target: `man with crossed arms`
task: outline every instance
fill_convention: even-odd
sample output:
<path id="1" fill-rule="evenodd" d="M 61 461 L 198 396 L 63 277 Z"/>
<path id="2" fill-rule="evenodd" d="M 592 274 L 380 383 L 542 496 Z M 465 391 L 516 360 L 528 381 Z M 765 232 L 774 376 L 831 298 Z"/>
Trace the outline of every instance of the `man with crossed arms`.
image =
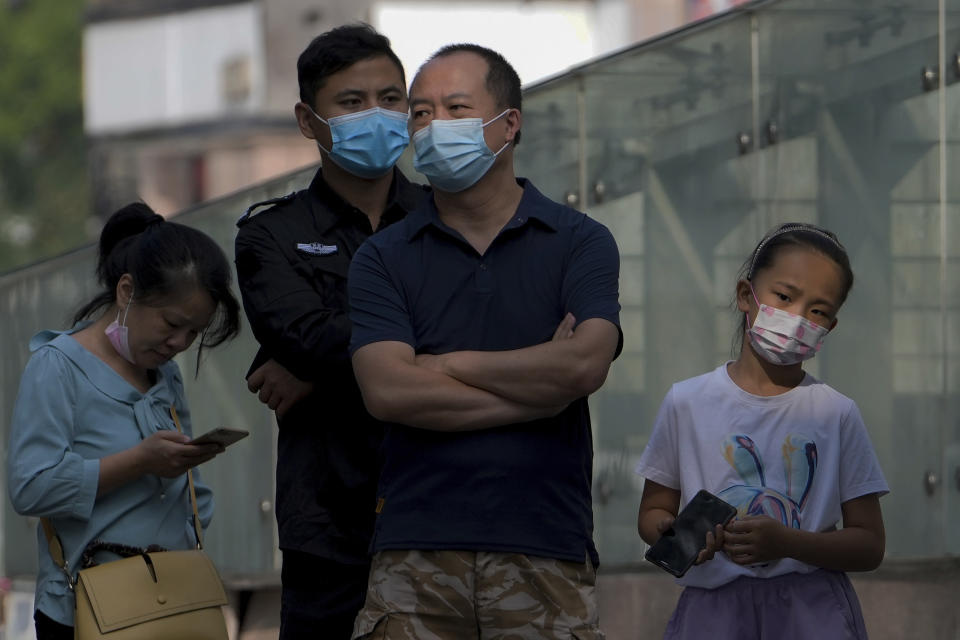
<path id="1" fill-rule="evenodd" d="M 355 626 L 354 637 L 430 639 L 496 637 L 601 638 L 593 587 L 598 559 L 592 539 L 592 439 L 586 396 L 600 387 L 621 344 L 618 295 L 619 256 L 613 237 L 603 225 L 540 194 L 529 181 L 514 177 L 513 154 L 522 123 L 519 77 L 502 55 L 477 45 L 452 45 L 437 52 L 419 71 L 410 88 L 410 125 L 417 169 L 430 180 L 434 195 L 401 221 L 369 239 L 356 254 L 349 273 L 353 367 L 369 412 L 388 423 L 372 551 L 374 555 L 366 601 Z"/>

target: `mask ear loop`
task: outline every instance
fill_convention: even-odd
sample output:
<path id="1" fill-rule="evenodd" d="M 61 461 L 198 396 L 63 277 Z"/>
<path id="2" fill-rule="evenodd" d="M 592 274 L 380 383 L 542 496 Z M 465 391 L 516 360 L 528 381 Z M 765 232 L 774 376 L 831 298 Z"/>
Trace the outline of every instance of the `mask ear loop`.
<path id="1" fill-rule="evenodd" d="M 125 308 L 123 312 L 123 318 L 121 322 L 120 317 L 120 311 L 118 310 L 117 320 L 120 324 L 120 326 L 126 327 L 126 320 L 130 305 L 132 305 L 133 295 L 131 292 L 131 295 Z"/>
<path id="2" fill-rule="evenodd" d="M 332 138 L 333 133 L 328 121 L 317 114 L 310 105 L 304 102 L 304 106 L 308 109 L 311 114 L 320 121 L 327 126 L 331 133 Z M 319 149 L 323 151 L 329 155 L 331 151 L 324 148 L 317 139 L 316 143 Z"/>
<path id="3" fill-rule="evenodd" d="M 485 123 L 481 125 L 483 128 L 501 118 L 506 114 L 515 108 L 509 107 L 501 112 L 501 113 Z"/>
<path id="4" fill-rule="evenodd" d="M 759 316 L 761 304 L 758 299 L 752 286 L 752 282 L 748 281 L 748 285 L 751 291 L 751 293 L 757 305 L 758 309 L 758 316 Z M 744 312 L 747 323 L 747 329 L 751 329 L 755 322 L 751 322 L 747 311 Z"/>
<path id="5" fill-rule="evenodd" d="M 488 125 L 501 118 L 506 114 L 515 109 L 509 106 L 508 108 L 501 113 L 485 123 L 481 124 L 481 128 L 484 128 Z M 496 157 L 513 141 L 506 141 L 500 149 L 494 153 L 494 157 Z"/>
<path id="6" fill-rule="evenodd" d="M 322 122 L 329 127 L 328 121 L 317 114 L 313 108 L 308 104 L 304 102 L 303 104 L 309 111 L 313 116 Z"/>

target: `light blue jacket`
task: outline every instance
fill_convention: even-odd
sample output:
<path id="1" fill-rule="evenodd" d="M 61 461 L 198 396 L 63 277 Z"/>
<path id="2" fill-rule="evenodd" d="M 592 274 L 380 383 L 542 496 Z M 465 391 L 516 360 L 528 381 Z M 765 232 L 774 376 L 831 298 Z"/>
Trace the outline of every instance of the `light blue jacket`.
<path id="1" fill-rule="evenodd" d="M 169 549 L 187 549 L 195 546 L 186 474 L 173 479 L 145 475 L 103 496 L 97 497 L 100 458 L 129 449 L 159 429 L 175 429 L 169 409 L 174 404 L 186 435 L 193 436 L 179 368 L 172 360 L 158 368 L 156 383 L 143 394 L 69 335 L 82 326 L 67 332 L 42 331 L 31 339 L 30 350 L 34 352 L 23 373 L 13 415 L 7 461 L 8 491 L 15 510 L 20 514 L 50 518 L 60 537 L 71 572 L 75 575 L 84 547 L 94 539 L 140 547 L 156 544 Z M 35 608 L 59 623 L 73 626 L 75 599 L 61 570 L 51 561 L 45 536 L 38 525 L 39 564 Z M 212 494 L 193 469 L 199 513 L 204 527 L 208 526 L 213 510 Z"/>

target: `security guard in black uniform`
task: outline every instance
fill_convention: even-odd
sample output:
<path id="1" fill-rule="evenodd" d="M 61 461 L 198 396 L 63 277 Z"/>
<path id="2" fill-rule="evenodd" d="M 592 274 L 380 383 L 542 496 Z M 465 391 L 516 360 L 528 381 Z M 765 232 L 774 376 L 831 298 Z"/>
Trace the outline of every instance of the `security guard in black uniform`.
<path id="1" fill-rule="evenodd" d="M 279 421 L 276 510 L 283 561 L 280 640 L 350 637 L 354 619 L 364 600 L 369 566 L 368 545 L 373 530 L 382 426 L 367 413 L 352 370 L 348 350 L 350 334 L 346 280 L 351 256 L 370 234 L 402 218 L 422 200 L 426 188 L 410 183 L 393 165 L 408 143 L 406 84 L 402 65 L 385 38 L 365 24 L 337 28 L 314 39 L 297 61 L 301 100 L 294 108 L 302 135 L 318 143 L 323 164 L 308 189 L 251 206 L 239 222 L 235 248 L 238 278 L 246 314 L 260 347 L 247 378 L 249 389 L 275 412 Z"/>

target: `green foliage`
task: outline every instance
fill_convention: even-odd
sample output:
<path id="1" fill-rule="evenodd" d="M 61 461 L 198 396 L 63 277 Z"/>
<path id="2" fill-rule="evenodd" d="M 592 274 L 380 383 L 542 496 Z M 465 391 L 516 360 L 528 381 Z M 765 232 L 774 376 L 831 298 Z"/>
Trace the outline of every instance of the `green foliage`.
<path id="1" fill-rule="evenodd" d="M 85 227 L 90 211 L 82 105 L 82 0 L 0 0 L 0 272 L 25 263 L 52 256 L 87 242 Z"/>

